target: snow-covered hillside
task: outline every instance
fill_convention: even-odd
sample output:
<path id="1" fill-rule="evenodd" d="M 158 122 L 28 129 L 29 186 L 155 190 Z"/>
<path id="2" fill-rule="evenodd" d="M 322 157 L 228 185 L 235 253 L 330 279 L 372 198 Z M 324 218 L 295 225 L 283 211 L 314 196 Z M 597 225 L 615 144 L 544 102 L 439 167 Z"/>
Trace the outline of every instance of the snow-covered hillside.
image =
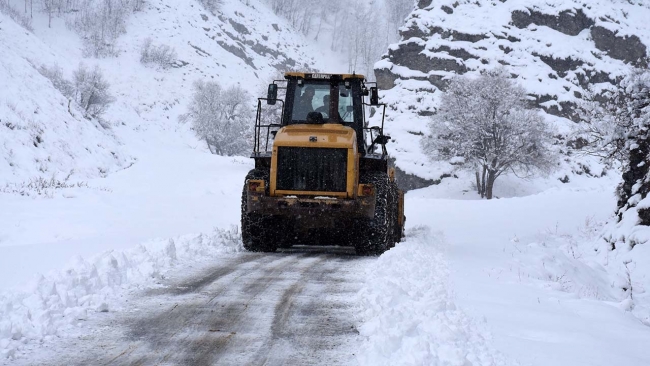
<path id="1" fill-rule="evenodd" d="M 401 30 L 402 40 L 391 46 L 384 58 L 375 65 L 376 74 L 381 87 L 386 90 L 382 100 L 389 104 L 391 111 L 388 129 L 396 141 L 395 147 L 398 166 L 407 172 L 429 179 L 436 179 L 454 169 L 448 166 L 438 164 L 430 165 L 420 151 L 418 143 L 422 135 L 428 133 L 426 126 L 429 116 L 435 112 L 441 93 L 450 77 L 461 74 L 476 74 L 483 70 L 501 67 L 506 69 L 529 94 L 534 104 L 544 111 L 547 119 L 555 124 L 559 134 L 568 135 L 578 118 L 576 104 L 594 93 L 610 89 L 635 66 L 642 65 L 647 57 L 650 43 L 650 27 L 645 20 L 650 16 L 650 7 L 643 2 L 613 1 L 565 1 L 555 0 L 542 2 L 530 0 L 486 1 L 468 1 L 444 0 L 440 1 L 420 1 Z M 590 174 L 578 163 L 553 175 L 553 180 L 568 174 L 573 179 L 571 171 Z M 570 149 L 562 137 L 559 141 L 564 152 Z"/>
<path id="2" fill-rule="evenodd" d="M 22 28 L 6 15 L 0 14 L 1 27 L 0 40 L 3 50 L 0 60 L 2 88 L 0 96 L 0 118 L 2 122 L 0 138 L 0 182 L 22 183 L 36 177 L 65 179 L 72 170 L 71 181 L 78 181 L 107 174 L 128 166 L 137 156 L 129 155 L 122 146 L 121 130 L 129 129 L 143 131 L 153 128 L 172 131 L 178 129 L 178 116 L 184 112 L 190 97 L 193 82 L 199 79 L 217 81 L 226 86 L 239 84 L 257 98 L 264 85 L 281 71 L 296 69 L 337 69 L 343 64 L 336 56 L 311 44 L 282 19 L 274 15 L 262 1 L 223 1 L 218 14 L 207 11 L 197 1 L 179 2 L 167 0 L 152 0 L 145 3 L 142 11 L 134 13 L 127 18 L 126 32 L 116 40 L 117 57 L 98 59 L 84 57 L 84 46 L 79 36 L 66 27 L 65 17 L 55 17 L 49 29 L 46 15 L 35 12 L 34 34 Z M 67 99 L 36 71 L 41 66 L 62 68 L 64 78 L 69 79 L 81 63 L 89 67 L 98 66 L 110 84 L 109 91 L 116 100 L 103 116 L 105 128 L 95 120 L 86 120 L 73 102 L 69 108 Z M 167 45 L 176 51 L 177 59 L 171 68 L 165 69 L 142 65 L 140 61 L 140 49 L 147 38 L 155 45 Z"/>
<path id="3" fill-rule="evenodd" d="M 83 113 L 75 104 L 69 105 L 68 100 L 55 88 L 49 80 L 38 72 L 39 65 L 67 64 L 66 55 L 58 52 L 47 43 L 22 28 L 0 12 L 0 44 L 2 48 L 0 59 L 0 150 L 0 190 L 8 182 L 21 183 L 36 177 L 55 178 L 62 181 L 68 176 L 74 180 L 105 175 L 128 166 L 132 160 L 123 150 L 113 131 L 101 126 L 96 119 L 85 119 Z"/>

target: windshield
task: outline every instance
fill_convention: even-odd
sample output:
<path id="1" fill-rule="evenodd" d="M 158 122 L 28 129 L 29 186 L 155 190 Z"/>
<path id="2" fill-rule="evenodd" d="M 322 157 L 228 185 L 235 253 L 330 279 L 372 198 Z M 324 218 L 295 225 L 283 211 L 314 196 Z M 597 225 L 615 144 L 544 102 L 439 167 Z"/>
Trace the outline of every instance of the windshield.
<path id="1" fill-rule="evenodd" d="M 307 115 L 312 112 L 320 113 L 324 123 L 353 122 L 353 110 L 352 89 L 346 89 L 344 85 L 331 87 L 330 83 L 303 83 L 302 85 L 298 85 L 295 90 L 293 108 L 292 119 L 295 124 L 307 120 Z M 338 116 L 330 117 L 331 103 L 336 103 L 336 97 L 332 98 L 331 92 L 338 92 L 338 107 L 332 106 L 338 110 Z"/>

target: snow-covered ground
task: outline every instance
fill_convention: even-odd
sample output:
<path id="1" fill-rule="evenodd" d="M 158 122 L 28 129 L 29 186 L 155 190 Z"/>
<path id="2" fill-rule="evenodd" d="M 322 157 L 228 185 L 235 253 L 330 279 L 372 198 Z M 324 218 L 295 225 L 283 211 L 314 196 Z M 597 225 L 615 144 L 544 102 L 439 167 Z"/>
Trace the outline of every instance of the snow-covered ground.
<path id="1" fill-rule="evenodd" d="M 650 363 L 650 352 L 645 346 L 650 339 L 650 328 L 632 314 L 615 278 L 607 270 L 608 265 L 614 266 L 615 258 L 603 259 L 602 253 L 605 243 L 597 240 L 602 224 L 609 219 L 615 205 L 613 190 L 615 179 L 602 180 L 602 185 L 582 188 L 556 188 L 531 196 L 485 201 L 447 199 L 439 198 L 447 188 L 432 187 L 407 194 L 407 222 L 411 225 L 425 225 L 444 234 L 443 244 L 429 245 L 431 253 L 441 249 L 450 267 L 449 283 L 455 304 L 477 320 L 482 320 L 493 335 L 495 348 L 513 360 L 532 365 L 600 365 L 623 364 L 644 365 Z M 638 278 L 639 294 L 643 295 L 646 277 Z M 408 241 L 399 250 L 406 252 L 408 246 L 418 247 Z M 433 260 L 429 271 L 434 274 L 437 270 Z M 391 268 L 390 263 L 383 263 L 383 268 Z"/>
<path id="2" fill-rule="evenodd" d="M 408 239 L 376 260 L 365 262 L 365 284 L 357 296 L 359 329 L 364 342 L 356 359 L 362 365 L 391 364 L 461 364 L 465 360 L 475 365 L 521 364 L 526 365 L 608 365 L 615 364 L 644 365 L 650 363 L 650 353 L 644 345 L 650 340 L 650 328 L 631 313 L 600 255 L 592 250 L 600 245 L 597 239 L 601 223 L 613 212 L 615 176 L 581 188 L 553 188 L 537 193 L 487 201 L 478 200 L 475 193 L 462 188 L 462 181 L 451 178 L 437 186 L 409 192 L 406 197 Z M 4 354 L 25 362 L 42 344 L 91 331 L 86 324 L 108 308 L 109 316 L 119 316 L 121 306 L 140 289 L 160 286 L 160 280 L 183 277 L 183 266 L 195 266 L 210 258 L 232 258 L 240 250 L 235 229 L 225 230 L 238 221 L 241 180 L 250 166 L 247 159 L 221 158 L 191 144 L 191 135 L 184 142 L 159 144 L 135 143 L 139 135 L 134 133 L 129 152 L 141 157 L 135 166 L 101 180 L 88 180 L 88 187 L 57 191 L 49 199 L 0 195 L 3 208 L 13 204 L 12 215 L 3 210 L 2 227 L 5 243 L 22 244 L 1 247 L 3 288 L 16 287 L 1 297 L 3 315 L 0 330 Z M 28 280 L 36 271 L 56 271 Z M 639 295 L 644 281 L 639 280 Z"/>

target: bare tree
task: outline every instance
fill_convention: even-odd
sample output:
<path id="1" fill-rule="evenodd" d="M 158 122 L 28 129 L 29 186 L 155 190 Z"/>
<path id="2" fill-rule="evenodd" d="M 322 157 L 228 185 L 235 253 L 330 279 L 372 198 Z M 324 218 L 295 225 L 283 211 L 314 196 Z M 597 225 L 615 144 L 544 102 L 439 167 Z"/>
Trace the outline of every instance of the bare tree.
<path id="1" fill-rule="evenodd" d="M 414 0 L 386 0 L 385 2 L 387 6 L 388 21 L 395 34 L 397 34 L 397 30 L 405 23 L 405 19 L 414 8 Z"/>
<path id="2" fill-rule="evenodd" d="M 43 65 L 38 68 L 39 73 L 49 79 L 52 83 L 54 87 L 58 90 L 66 97 L 70 99 L 74 98 L 75 92 L 75 88 L 73 84 L 64 77 L 62 69 L 58 65 L 48 66 Z"/>
<path id="3" fill-rule="evenodd" d="M 11 18 L 17 23 L 29 31 L 33 31 L 33 28 L 31 24 L 31 19 L 29 16 L 25 15 L 27 13 L 27 0 L 25 3 L 25 14 L 22 14 L 19 10 L 15 8 L 11 5 L 10 0 L 0 0 L 0 12 L 7 15 Z"/>
<path id="4" fill-rule="evenodd" d="M 199 80 L 194 83 L 194 93 L 186 114 L 180 116 L 181 122 L 191 121 L 193 129 L 198 137 L 205 141 L 210 151 L 214 154 L 230 156 L 244 154 L 250 152 L 252 137 L 253 115 L 250 95 L 239 86 L 234 86 L 225 90 L 216 82 L 206 82 Z"/>
<path id="5" fill-rule="evenodd" d="M 42 3 L 43 9 L 48 16 L 48 28 L 51 28 L 51 23 L 58 4 L 58 0 L 42 0 Z"/>
<path id="6" fill-rule="evenodd" d="M 636 115 L 630 112 L 635 109 L 636 98 L 640 92 L 635 90 L 643 90 L 648 79 L 649 71 L 642 69 L 636 69 L 612 90 L 603 91 L 599 93 L 592 92 L 585 97 L 586 101 L 581 104 L 582 122 L 576 129 L 574 139 L 583 139 L 582 151 L 588 154 L 603 158 L 605 162 L 610 163 L 626 161 L 629 150 L 627 146 L 631 132 L 634 128 Z"/>
<path id="7" fill-rule="evenodd" d="M 482 198 L 492 199 L 494 183 L 498 177 L 509 171 L 519 176 L 529 177 L 538 172 L 550 172 L 555 164 L 558 155 L 550 149 L 553 134 L 551 128 L 537 111 L 527 109 L 527 96 L 525 90 L 516 85 L 502 69 L 486 73 L 475 79 L 464 77 L 456 77 L 451 81 L 447 91 L 442 97 L 440 108 L 429 125 L 431 135 L 423 141 L 423 150 L 434 159 L 455 161 L 462 164 L 462 167 L 476 171 L 477 189 Z"/>
<path id="8" fill-rule="evenodd" d="M 77 70 L 75 70 L 73 75 L 74 99 L 89 116 L 96 117 L 100 117 L 114 100 L 109 91 L 110 84 L 105 79 L 101 71 L 97 66 L 91 71 L 86 68 L 84 64 L 80 64 Z"/>
<path id="9" fill-rule="evenodd" d="M 637 69 L 621 81 L 613 98 L 608 100 L 604 106 L 590 116 L 594 118 L 590 124 L 597 126 L 590 129 L 592 138 L 591 143 L 596 143 L 590 147 L 601 152 L 606 159 L 621 161 L 623 166 L 622 182 L 617 188 L 618 207 L 617 216 L 619 221 L 623 219 L 623 215 L 628 209 L 635 208 L 639 202 L 646 198 L 650 192 L 650 85 L 650 71 L 646 69 Z M 645 207 L 638 207 L 638 225 L 650 225 L 650 208 Z"/>
<path id="10" fill-rule="evenodd" d="M 154 64 L 164 69 L 170 68 L 176 60 L 177 56 L 175 49 L 167 45 L 162 44 L 160 45 L 153 45 L 153 42 L 151 38 L 146 38 L 141 46 L 140 55 L 140 62 L 146 65 Z"/>

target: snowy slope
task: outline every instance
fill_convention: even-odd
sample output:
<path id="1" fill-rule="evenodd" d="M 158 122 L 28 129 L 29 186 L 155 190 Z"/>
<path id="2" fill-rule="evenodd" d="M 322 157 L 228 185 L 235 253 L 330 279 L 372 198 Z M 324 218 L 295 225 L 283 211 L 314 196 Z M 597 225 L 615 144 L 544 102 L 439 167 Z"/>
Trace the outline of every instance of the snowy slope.
<path id="1" fill-rule="evenodd" d="M 174 131 L 178 126 L 178 115 L 184 113 L 194 80 L 215 80 L 226 86 L 239 83 L 256 98 L 267 82 L 281 71 L 297 69 L 339 70 L 343 64 L 337 56 L 311 45 L 282 19 L 276 16 L 262 2 L 250 1 L 248 6 L 238 1 L 224 1 L 218 14 L 212 14 L 201 7 L 199 2 L 147 1 L 144 10 L 130 16 L 127 23 L 127 32 L 117 40 L 118 58 L 84 59 L 82 42 L 74 32 L 66 28 L 64 18 L 54 18 L 51 30 L 44 15 L 36 13 L 33 25 L 36 31 L 32 35 L 3 14 L 0 43 L 3 47 L 3 55 L 0 59 L 3 71 L 0 110 L 2 130 L 0 181 L 23 182 L 35 176 L 64 178 L 73 169 L 73 180 L 77 181 L 115 171 L 131 162 L 120 149 L 114 134 L 120 135 L 119 131 L 106 131 L 93 121 L 80 121 L 82 113 L 68 112 L 67 100 L 35 69 L 41 66 L 60 66 L 66 79 L 71 79 L 73 71 L 82 63 L 90 67 L 99 66 L 110 84 L 110 92 L 117 99 L 103 117 L 110 126 L 142 131 L 152 128 Z M 141 46 L 146 38 L 151 38 L 154 45 L 167 45 L 175 49 L 178 57 L 175 67 L 165 70 L 145 66 L 139 62 Z"/>
<path id="2" fill-rule="evenodd" d="M 110 75 L 119 100 L 110 111 L 115 122 L 123 122 L 133 128 L 147 129 L 152 126 L 175 126 L 178 115 L 184 112 L 189 99 L 193 82 L 199 79 L 217 81 L 226 87 L 238 83 L 255 97 L 261 97 L 260 90 L 266 90 L 263 86 L 280 71 L 311 68 L 320 70 L 335 69 L 341 63 L 335 56 L 308 44 L 304 37 L 294 32 L 284 20 L 274 15 L 261 1 L 250 1 L 249 7 L 236 0 L 224 1 L 218 14 L 214 15 L 204 9 L 195 1 L 180 2 L 168 0 L 147 1 L 145 11 L 133 14 L 127 26 L 127 33 L 118 40 L 118 45 L 122 52 L 118 58 L 99 60 L 100 64 Z M 150 37 L 156 45 L 165 44 L 177 50 L 179 67 L 163 70 L 143 67 L 139 61 L 141 44 Z"/>
<path id="3" fill-rule="evenodd" d="M 384 91 L 383 101 L 390 105 L 389 131 L 396 141 L 395 146 L 397 163 L 404 171 L 430 179 L 438 179 L 442 174 L 451 172 L 452 168 L 444 164 L 429 164 L 419 149 L 420 135 L 427 132 L 428 116 L 435 112 L 439 97 L 449 77 L 460 74 L 476 74 L 482 70 L 503 67 L 512 74 L 517 82 L 527 90 L 538 107 L 557 128 L 559 134 L 568 135 L 577 118 L 576 105 L 592 91 L 597 92 L 613 88 L 617 81 L 631 69 L 632 65 L 642 65 L 650 44 L 650 28 L 645 20 L 650 16 L 650 7 L 643 2 L 611 1 L 547 1 L 519 0 L 497 1 L 419 1 L 417 7 L 401 30 L 402 40 L 391 46 L 384 58 L 375 65 L 378 80 Z M 584 172 L 578 164 L 592 165 L 592 170 L 598 170 L 597 166 L 587 161 L 577 161 L 554 175 L 553 179 Z M 561 139 L 559 143 L 564 146 L 568 141 Z M 561 145 L 565 153 L 570 149 Z"/>
<path id="4" fill-rule="evenodd" d="M 8 17 L 0 13 L 0 44 L 2 48 L 0 59 L 0 160 L 0 188 L 8 182 L 22 182 L 38 176 L 48 178 L 55 177 L 62 182 L 69 174 L 72 181 L 102 176 L 128 166 L 132 160 L 123 150 L 119 141 L 111 130 L 105 129 L 95 120 L 83 119 L 83 113 L 74 104 L 68 109 L 68 100 L 43 76 L 36 70 L 41 63 L 61 64 L 66 61 L 64 56 L 55 52 L 53 48 L 19 26 Z"/>

